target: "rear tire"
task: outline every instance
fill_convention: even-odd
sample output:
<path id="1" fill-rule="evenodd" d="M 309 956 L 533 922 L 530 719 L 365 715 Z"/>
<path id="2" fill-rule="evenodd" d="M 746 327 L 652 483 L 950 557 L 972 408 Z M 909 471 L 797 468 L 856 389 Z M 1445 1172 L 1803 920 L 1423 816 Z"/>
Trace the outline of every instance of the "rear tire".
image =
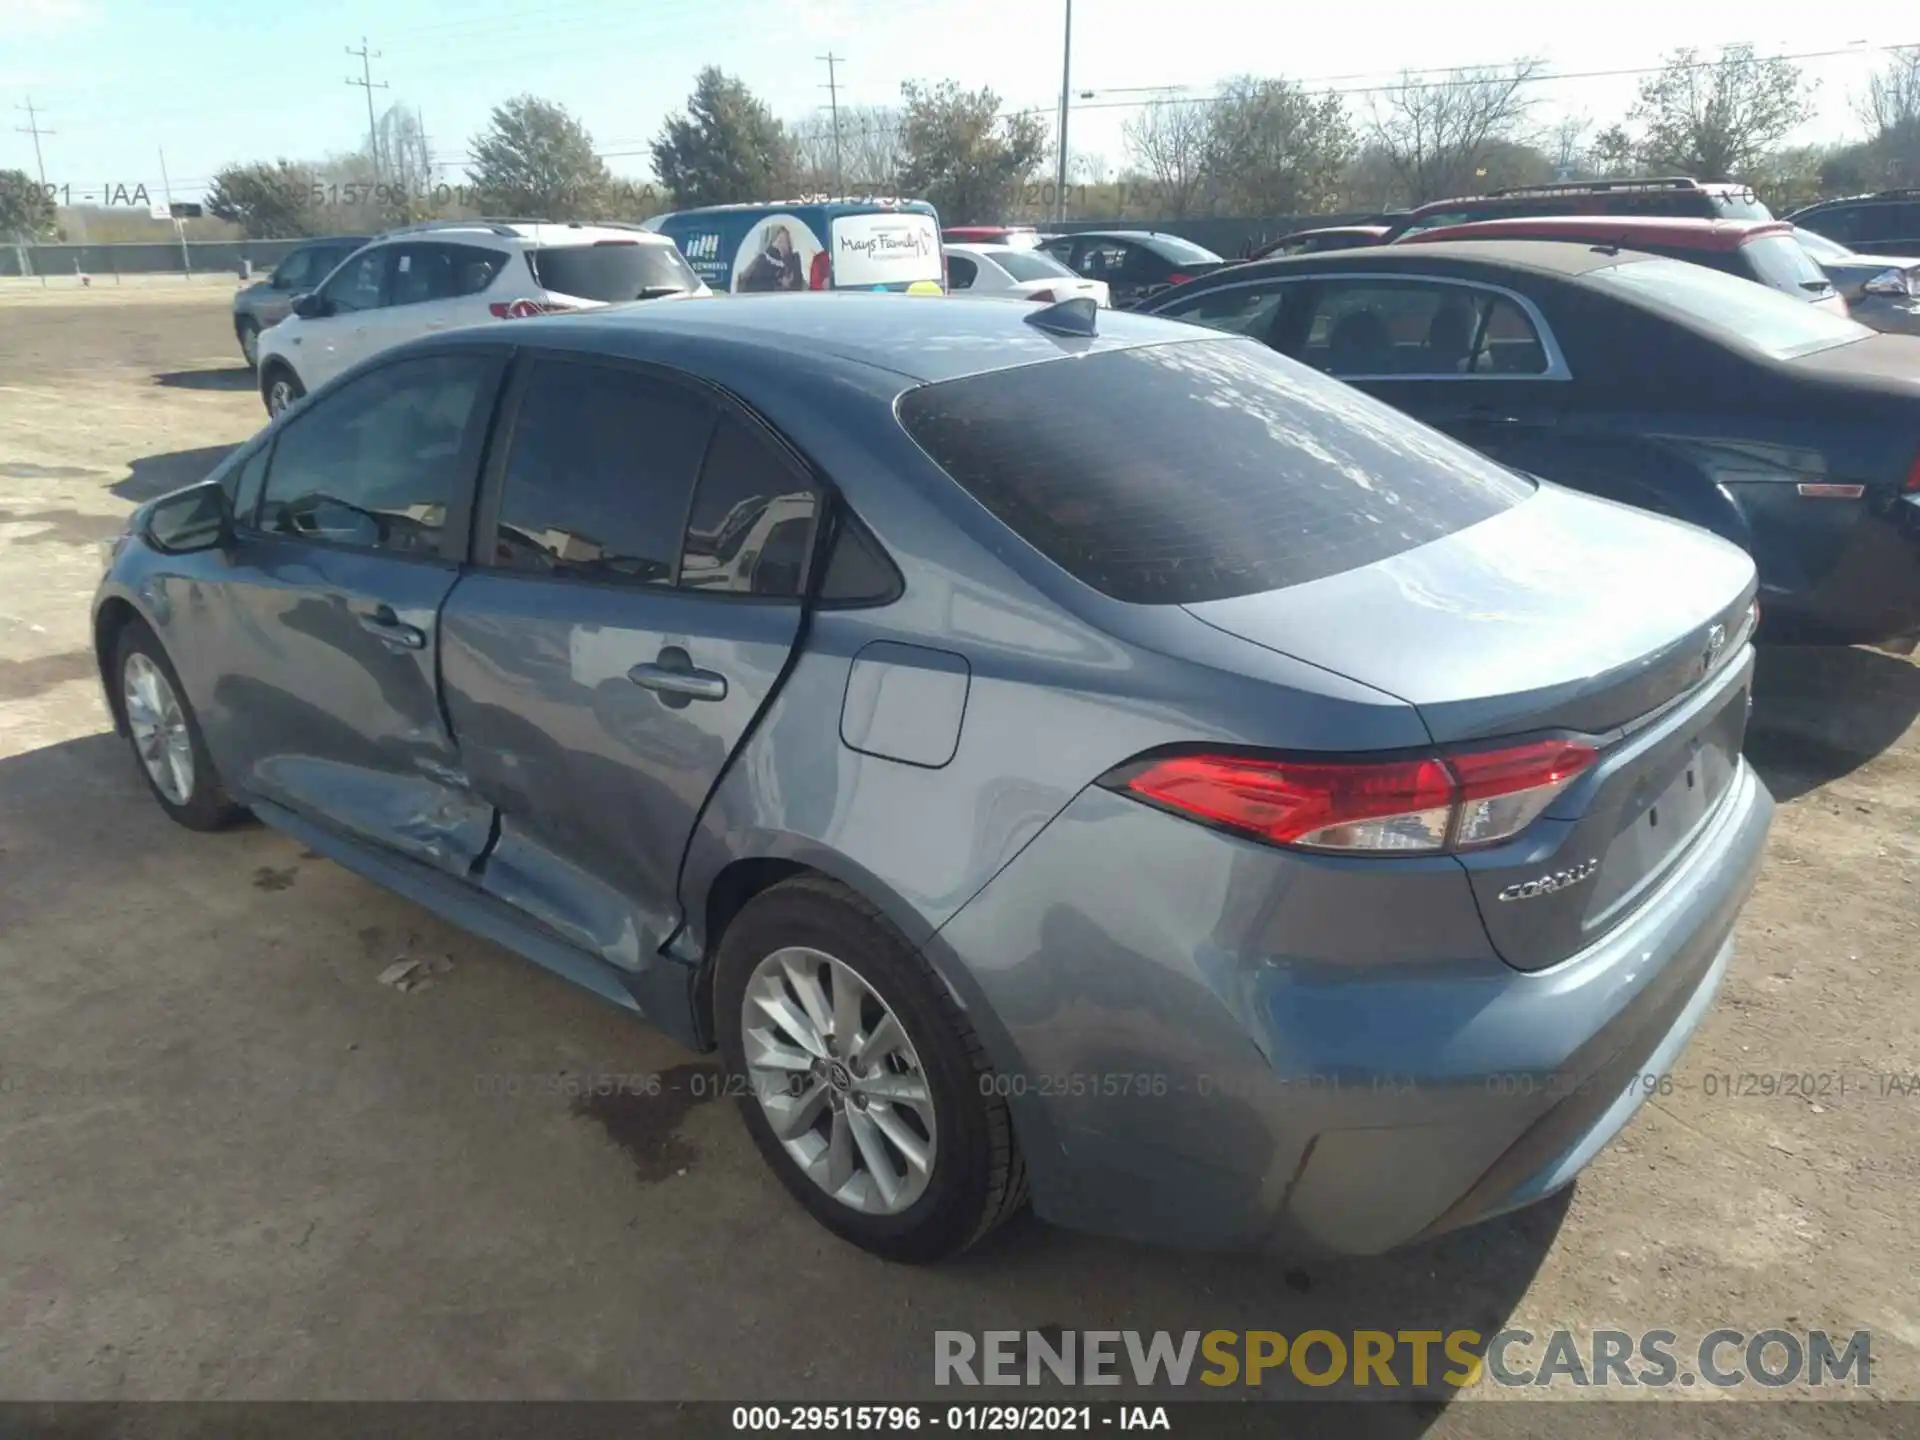
<path id="1" fill-rule="evenodd" d="M 136 765 L 159 805 L 177 823 L 192 830 L 211 831 L 231 826 L 247 813 L 225 791 L 206 747 L 200 725 L 164 647 L 144 621 L 134 619 L 125 626 L 117 640 L 114 662 L 119 707 Z"/>
<path id="2" fill-rule="evenodd" d="M 262 376 L 262 397 L 270 418 L 277 417 L 306 393 L 298 377 L 284 362 L 271 361 Z"/>
<path id="3" fill-rule="evenodd" d="M 923 959 L 870 903 L 824 876 L 806 876 L 778 884 L 750 901 L 724 933 L 713 978 L 715 1017 L 727 1075 L 736 1079 L 743 1119 L 761 1153 L 788 1191 L 826 1228 L 871 1253 L 897 1262 L 927 1262 L 953 1255 L 980 1242 L 1026 1203 L 1026 1176 L 1005 1099 L 997 1094 L 983 1049 L 960 1009 Z"/>

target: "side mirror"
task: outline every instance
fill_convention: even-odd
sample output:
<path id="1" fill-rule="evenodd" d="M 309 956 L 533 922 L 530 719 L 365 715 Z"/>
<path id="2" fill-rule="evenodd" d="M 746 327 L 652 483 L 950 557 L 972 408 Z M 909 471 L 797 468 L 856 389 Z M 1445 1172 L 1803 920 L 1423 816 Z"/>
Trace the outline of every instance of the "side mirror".
<path id="1" fill-rule="evenodd" d="M 314 293 L 300 296 L 294 303 L 292 308 L 293 314 L 301 318 L 308 319 L 323 318 L 331 313 L 332 309 L 330 302 L 322 295 Z"/>
<path id="2" fill-rule="evenodd" d="M 1886 270 L 1867 281 L 1863 287 L 1863 293 L 1871 295 L 1890 296 L 1902 298 L 1913 298 L 1918 292 L 1913 277 L 1908 270 L 1895 267 Z"/>
<path id="3" fill-rule="evenodd" d="M 163 554 L 186 554 L 227 547 L 234 539 L 234 518 L 230 499 L 221 482 L 210 479 L 155 501 L 148 512 L 142 530 L 144 541 Z"/>

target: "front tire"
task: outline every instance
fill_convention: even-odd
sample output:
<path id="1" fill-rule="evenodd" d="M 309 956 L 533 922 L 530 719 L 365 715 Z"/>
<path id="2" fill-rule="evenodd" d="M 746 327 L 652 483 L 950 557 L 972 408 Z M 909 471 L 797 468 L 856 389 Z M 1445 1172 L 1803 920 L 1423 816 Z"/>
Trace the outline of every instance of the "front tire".
<path id="1" fill-rule="evenodd" d="M 257 370 L 259 362 L 258 350 L 259 330 L 258 323 L 249 318 L 242 318 L 236 324 L 236 335 L 248 368 Z"/>
<path id="2" fill-rule="evenodd" d="M 262 396 L 270 418 L 277 417 L 306 394 L 304 388 L 295 373 L 282 362 L 270 362 L 263 377 Z"/>
<path id="3" fill-rule="evenodd" d="M 1005 1099 L 997 1095 L 982 1047 L 958 1006 L 912 947 L 862 897 L 825 877 L 809 876 L 778 884 L 752 900 L 726 930 L 716 962 L 713 1003 L 727 1074 L 742 1077 L 741 1112 L 754 1141 L 787 1190 L 824 1226 L 857 1246 L 891 1260 L 922 1263 L 955 1254 L 979 1242 L 1025 1204 L 1026 1178 Z"/>
<path id="4" fill-rule="evenodd" d="M 122 716 L 136 764 L 159 805 L 173 820 L 189 829 L 211 832 L 231 825 L 246 813 L 225 792 L 206 747 L 201 728 L 163 646 L 147 625 L 134 619 L 121 632 L 116 649 L 115 665 Z"/>

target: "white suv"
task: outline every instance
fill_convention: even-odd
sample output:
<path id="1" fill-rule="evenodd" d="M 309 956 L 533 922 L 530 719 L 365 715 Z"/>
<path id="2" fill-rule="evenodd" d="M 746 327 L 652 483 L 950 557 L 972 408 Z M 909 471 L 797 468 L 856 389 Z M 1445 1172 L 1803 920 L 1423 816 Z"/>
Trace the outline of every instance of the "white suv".
<path id="1" fill-rule="evenodd" d="M 429 222 L 384 233 L 343 261 L 287 318 L 261 333 L 258 342 L 260 391 L 270 415 L 277 415 L 294 401 L 356 363 L 397 343 L 440 330 L 639 300 L 710 293 L 670 239 L 633 225 L 473 220 Z"/>

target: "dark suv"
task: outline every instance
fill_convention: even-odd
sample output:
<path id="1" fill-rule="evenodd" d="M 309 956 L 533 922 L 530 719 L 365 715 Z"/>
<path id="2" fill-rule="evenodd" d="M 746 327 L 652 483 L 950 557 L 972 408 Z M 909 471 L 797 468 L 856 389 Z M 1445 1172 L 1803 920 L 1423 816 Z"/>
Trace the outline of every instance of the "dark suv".
<path id="1" fill-rule="evenodd" d="M 1798 210 L 1789 217 L 1794 224 L 1840 243 L 1856 253 L 1898 255 L 1920 254 L 1920 188 L 1887 190 L 1876 194 L 1824 201 Z"/>
<path id="2" fill-rule="evenodd" d="M 1415 208 L 1394 222 L 1381 241 L 1390 244 L 1411 231 L 1497 219 L 1590 214 L 1768 221 L 1775 217 L 1747 185 L 1704 183 L 1683 176 L 1565 183 L 1505 188 L 1483 195 L 1435 201 Z"/>

